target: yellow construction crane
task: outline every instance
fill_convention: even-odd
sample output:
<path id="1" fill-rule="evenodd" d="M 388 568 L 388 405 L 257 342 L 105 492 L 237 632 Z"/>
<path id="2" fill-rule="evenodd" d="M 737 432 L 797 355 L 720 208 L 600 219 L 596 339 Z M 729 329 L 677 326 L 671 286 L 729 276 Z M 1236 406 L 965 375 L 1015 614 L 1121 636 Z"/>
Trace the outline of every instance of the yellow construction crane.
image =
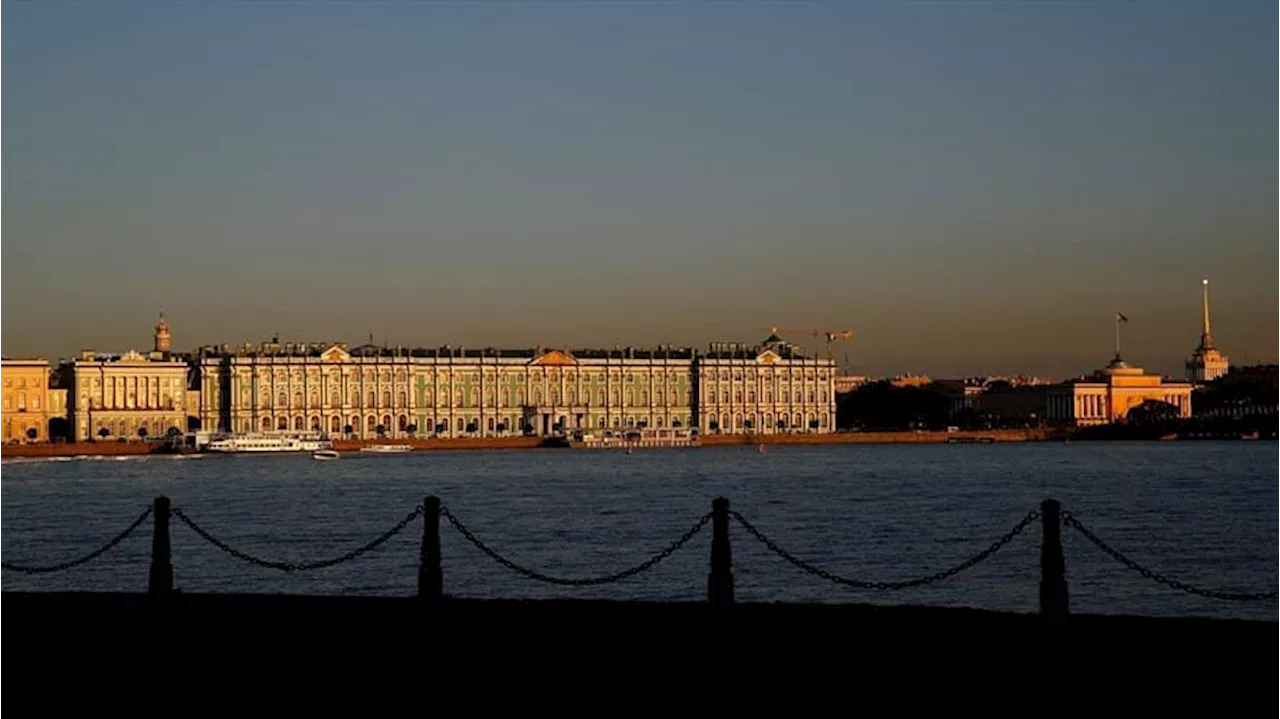
<path id="1" fill-rule="evenodd" d="M 826 344 L 826 357 L 829 361 L 833 361 L 833 344 L 835 340 L 847 340 L 852 338 L 852 332 L 848 330 L 832 330 L 800 328 L 775 327 L 770 328 L 772 334 L 776 335 L 780 333 L 791 334 L 800 334 L 825 338 Z"/>

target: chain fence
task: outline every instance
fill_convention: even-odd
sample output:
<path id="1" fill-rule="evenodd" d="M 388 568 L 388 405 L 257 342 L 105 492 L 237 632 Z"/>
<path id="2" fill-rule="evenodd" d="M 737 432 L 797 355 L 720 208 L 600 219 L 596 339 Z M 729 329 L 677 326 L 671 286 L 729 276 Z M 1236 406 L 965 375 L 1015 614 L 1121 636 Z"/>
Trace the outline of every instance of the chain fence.
<path id="1" fill-rule="evenodd" d="M 565 578 L 548 575 L 519 565 L 497 553 L 482 542 L 446 508 L 441 507 L 441 514 L 459 533 L 484 554 L 511 570 L 526 577 L 547 583 L 565 586 L 592 586 L 613 583 L 640 573 L 654 566 L 668 557 L 686 544 L 703 529 L 714 513 L 709 512 L 700 517 L 695 524 L 676 541 L 644 562 L 617 573 L 591 578 Z"/>
<path id="2" fill-rule="evenodd" d="M 1202 588 L 1166 577 L 1135 562 L 1108 544 L 1091 531 L 1070 512 L 1062 512 L 1063 525 L 1077 531 L 1096 547 L 1128 568 L 1155 582 L 1187 593 L 1210 598 L 1233 601 L 1246 601 L 1275 600 L 1278 596 L 1277 592 L 1237 593 Z"/>
<path id="3" fill-rule="evenodd" d="M 869 581 L 842 576 L 798 558 L 780 546 L 735 510 L 727 513 L 753 537 L 782 559 L 808 573 L 837 584 L 861 589 L 898 590 L 926 585 L 952 577 L 989 558 L 1009 544 L 1031 524 L 1043 517 L 1040 511 L 1033 510 L 991 545 L 956 565 L 932 574 L 902 581 Z M 714 512 L 705 513 L 677 540 L 639 564 L 618 572 L 596 577 L 578 578 L 558 577 L 519 565 L 495 551 L 479 539 L 445 506 L 438 513 L 469 542 L 484 554 L 510 570 L 531 579 L 560 586 L 594 586 L 614 583 L 641 573 L 655 566 L 688 544 L 712 519 Z M 288 562 L 267 560 L 236 549 L 216 537 L 194 521 L 180 508 L 171 508 L 170 514 L 208 543 L 237 559 L 262 567 L 289 572 L 307 571 L 331 567 L 355 559 L 385 543 L 426 512 L 424 505 L 419 505 L 391 528 L 366 544 L 331 559 L 309 562 Z M 1277 592 L 1231 592 L 1204 588 L 1169 578 L 1132 560 L 1097 536 L 1068 510 L 1061 513 L 1062 526 L 1075 530 L 1105 554 L 1146 578 L 1171 588 L 1202 597 L 1233 601 L 1277 600 Z M 60 572 L 88 563 L 116 547 L 153 516 L 154 506 L 148 506 L 129 526 L 96 550 L 78 558 L 49 566 L 24 566 L 5 562 L 0 565 L 4 570 L 33 575 Z"/>
<path id="4" fill-rule="evenodd" d="M 987 559 L 1009 543 L 1029 525 L 1041 517 L 1039 510 L 1032 510 L 1008 532 L 985 549 L 957 565 L 930 575 L 908 580 L 888 582 L 884 581 L 865 581 L 840 576 L 795 557 L 757 529 L 737 511 L 730 511 L 730 515 L 738 522 L 754 537 L 780 557 L 802 570 L 832 582 L 861 589 L 896 590 L 925 585 L 951 577 Z"/>
<path id="5" fill-rule="evenodd" d="M 127 528 L 96 550 L 76 559 L 53 565 L 43 566 L 24 566 L 7 563 L 0 564 L 0 568 L 24 574 L 40 574 L 64 571 L 89 562 L 93 560 L 114 548 L 127 538 L 145 522 L 151 515 L 154 507 L 148 506 Z"/>
<path id="6" fill-rule="evenodd" d="M 335 558 L 312 562 L 292 563 L 266 560 L 235 549 L 212 535 L 193 521 L 179 508 L 172 508 L 171 515 L 187 526 L 203 539 L 229 555 L 248 563 L 263 567 L 287 572 L 306 571 L 330 567 L 354 559 L 379 546 L 400 532 L 411 522 L 422 515 L 425 510 L 422 505 L 418 505 L 414 510 L 390 529 L 366 544 Z"/>

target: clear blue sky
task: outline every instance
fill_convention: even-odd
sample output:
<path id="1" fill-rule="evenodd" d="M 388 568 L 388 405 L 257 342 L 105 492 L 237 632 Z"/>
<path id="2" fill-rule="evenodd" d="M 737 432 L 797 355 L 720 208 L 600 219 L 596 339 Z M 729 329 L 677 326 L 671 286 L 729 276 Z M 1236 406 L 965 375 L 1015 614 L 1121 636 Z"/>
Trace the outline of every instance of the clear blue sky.
<path id="1" fill-rule="evenodd" d="M 1198 340 L 1200 278 L 1212 279 L 1215 338 L 1235 361 L 1275 361 L 1277 344 L 1276 3 L 1161 2 L 517 3 L 374 2 L 6 3 L 4 18 L 3 352 L 58 357 L 84 348 L 146 348 L 158 306 L 168 314 L 177 347 L 283 338 L 439 346 L 640 345 L 760 339 L 771 325 L 854 330 L 840 350 L 862 372 L 1076 374 L 1109 360 L 1115 311 L 1127 314 L 1126 359 L 1172 373 Z"/>

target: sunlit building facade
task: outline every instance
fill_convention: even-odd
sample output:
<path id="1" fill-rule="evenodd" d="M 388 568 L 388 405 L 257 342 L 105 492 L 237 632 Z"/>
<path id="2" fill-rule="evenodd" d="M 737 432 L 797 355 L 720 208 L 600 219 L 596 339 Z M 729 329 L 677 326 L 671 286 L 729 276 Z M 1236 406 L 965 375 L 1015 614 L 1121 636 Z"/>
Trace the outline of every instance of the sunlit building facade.
<path id="1" fill-rule="evenodd" d="M 1081 426 L 1104 424 L 1125 421 L 1132 410 L 1149 402 L 1158 402 L 1172 407 L 1169 413 L 1183 419 L 1191 416 L 1192 384 L 1168 380 L 1157 374 L 1148 374 L 1140 367 L 1130 366 L 1117 356 L 1108 366 L 1090 376 L 1066 381 L 1046 388 L 1047 416 L 1051 422 Z"/>
<path id="2" fill-rule="evenodd" d="M 203 348 L 194 360 L 199 390 L 199 425 L 215 432 L 320 433 L 361 438 L 505 436 L 516 434 L 552 435 L 559 432 L 694 427 L 713 432 L 834 431 L 834 363 L 805 358 L 782 342 L 728 352 L 720 345 L 704 355 L 687 348 L 581 350 L 535 348 L 520 350 L 451 348 L 427 349 L 386 348 L 368 345 L 348 350 L 343 344 L 271 344 L 237 348 Z"/>
<path id="3" fill-rule="evenodd" d="M 162 436 L 172 431 L 185 432 L 187 415 L 186 400 L 187 366 L 182 360 L 157 358 L 132 351 L 119 354 L 103 354 L 85 350 L 78 359 L 64 363 L 59 367 L 60 383 L 66 390 L 66 400 L 70 423 L 76 439 L 139 439 Z"/>
<path id="4" fill-rule="evenodd" d="M 49 435 L 49 420 L 66 414 L 57 414 L 49 399 L 50 369 L 48 361 L 42 358 L 18 359 L 5 358 L 0 363 L 0 379 L 1 389 L 0 424 L 3 428 L 2 439 L 3 443 L 47 441 Z"/>

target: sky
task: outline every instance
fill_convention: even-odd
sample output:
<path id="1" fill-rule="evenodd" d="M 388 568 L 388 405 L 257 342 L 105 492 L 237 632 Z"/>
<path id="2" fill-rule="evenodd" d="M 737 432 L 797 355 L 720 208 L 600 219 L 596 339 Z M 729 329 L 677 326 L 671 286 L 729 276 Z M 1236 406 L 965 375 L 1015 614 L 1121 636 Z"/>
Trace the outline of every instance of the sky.
<path id="1" fill-rule="evenodd" d="M 835 356 L 855 373 L 954 376 L 1003 373 L 1073 376 L 1103 366 L 1113 355 L 1115 313 L 1125 313 L 1123 355 L 1132 363 L 1173 375 L 1199 340 L 1201 278 L 1211 279 L 1214 339 L 1237 365 L 1278 359 L 1275 2 L 526 2 L 9 3 L 3 15 L 3 355 L 64 357 L 83 349 L 147 349 L 161 307 L 178 348 L 269 339 L 464 347 L 600 347 L 759 341 L 774 326 L 852 331 Z M 788 338 L 819 351 L 812 337 Z"/>

